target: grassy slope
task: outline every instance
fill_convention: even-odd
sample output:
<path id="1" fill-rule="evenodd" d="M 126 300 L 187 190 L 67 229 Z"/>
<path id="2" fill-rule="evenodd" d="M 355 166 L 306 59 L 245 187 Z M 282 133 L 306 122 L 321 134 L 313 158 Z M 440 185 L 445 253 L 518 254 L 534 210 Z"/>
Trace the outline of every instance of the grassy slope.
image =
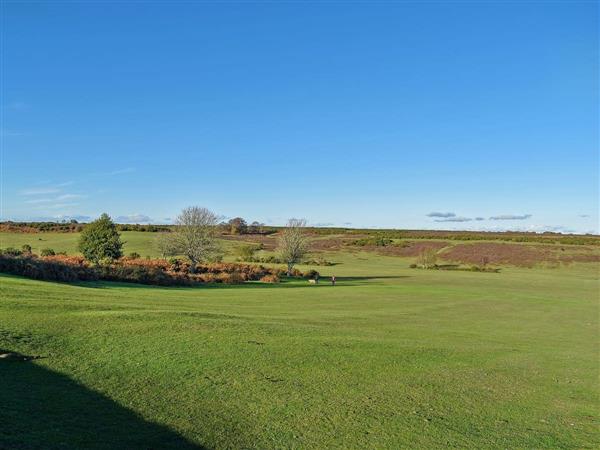
<path id="1" fill-rule="evenodd" d="M 77 253 L 77 246 L 80 234 L 78 233 L 56 233 L 52 232 L 44 233 L 22 233 L 0 232 L 0 248 L 12 247 L 20 249 L 25 244 L 31 245 L 33 252 L 39 254 L 42 248 L 50 248 L 57 252 L 66 252 L 69 254 L 73 254 Z M 120 232 L 122 241 L 125 243 L 123 249 L 125 255 L 135 251 L 142 256 L 159 257 L 160 255 L 153 242 L 160 233 L 130 231 Z M 233 244 L 229 241 L 222 241 L 223 246 L 227 249 Z"/>
<path id="2" fill-rule="evenodd" d="M 45 447 L 66 443 L 107 448 L 119 441 L 122 447 L 183 447 L 190 442 L 213 448 L 290 448 L 507 447 L 592 447 L 598 445 L 598 271 L 589 264 L 554 270 L 508 269 L 499 274 L 407 270 L 408 260 L 360 254 L 334 256 L 342 264 L 322 269 L 327 273 L 356 278 L 341 280 L 337 287 L 299 283 L 170 289 L 103 283 L 76 286 L 38 282 L 5 276 L 0 277 L 0 347 L 48 357 L 29 363 L 0 363 L 0 384 L 8 409 L 0 407 L 0 443 Z M 100 431 L 104 441 L 99 443 L 90 427 Z"/>

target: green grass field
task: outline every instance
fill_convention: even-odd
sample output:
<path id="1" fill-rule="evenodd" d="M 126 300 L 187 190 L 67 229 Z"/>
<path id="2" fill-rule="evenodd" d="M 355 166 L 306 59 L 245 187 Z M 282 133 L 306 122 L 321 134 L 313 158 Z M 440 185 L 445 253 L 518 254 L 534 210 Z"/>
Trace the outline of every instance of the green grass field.
<path id="1" fill-rule="evenodd" d="M 54 232 L 42 233 L 22 233 L 0 232 L 0 248 L 12 247 L 20 249 L 22 245 L 27 244 L 31 246 L 34 253 L 38 253 L 45 248 L 50 248 L 57 252 L 66 252 L 69 254 L 73 254 L 77 253 L 77 245 L 80 233 L 58 233 Z M 159 254 L 153 243 L 158 233 L 129 231 L 121 232 L 121 239 L 125 242 L 124 249 L 124 253 L 136 252 L 143 256 L 159 257 Z"/>
<path id="2" fill-rule="evenodd" d="M 338 285 L 310 286 L 298 280 L 277 285 L 254 284 L 189 288 L 164 288 L 111 283 L 56 284 L 0 275 L 0 348 L 43 357 L 29 362 L 0 362 L 1 409 L 0 448 L 414 448 L 597 448 L 600 443 L 599 387 L 598 267 L 589 263 L 558 269 L 503 269 L 501 273 L 426 271 L 407 268 L 409 260 L 363 253 L 327 255 L 339 264 L 319 270 L 338 276 Z M 130 251 L 138 251 L 147 235 L 124 233 Z M 62 241 L 44 241 L 57 250 L 72 250 L 71 235 L 62 235 Z"/>

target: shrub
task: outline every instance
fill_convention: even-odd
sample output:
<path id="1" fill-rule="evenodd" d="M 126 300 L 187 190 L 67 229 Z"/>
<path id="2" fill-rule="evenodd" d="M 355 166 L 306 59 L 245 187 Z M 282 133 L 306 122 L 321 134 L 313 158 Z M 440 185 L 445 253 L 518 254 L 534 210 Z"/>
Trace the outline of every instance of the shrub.
<path id="1" fill-rule="evenodd" d="M 79 244 L 79 249 L 83 254 L 87 260 L 97 263 L 104 259 L 114 260 L 122 256 L 122 244 L 120 236 L 114 223 L 110 217 L 104 213 L 96 221 L 92 222 L 85 227 L 81 233 Z"/>
<path id="2" fill-rule="evenodd" d="M 278 283 L 280 282 L 280 278 L 277 275 L 271 274 L 261 277 L 259 281 L 263 282 L 264 283 Z"/>
<path id="3" fill-rule="evenodd" d="M 311 279 L 318 279 L 320 276 L 319 272 L 313 269 L 312 269 L 304 273 L 304 278 Z"/>
<path id="4" fill-rule="evenodd" d="M 192 273 L 188 262 L 177 260 L 169 261 L 162 259 L 136 259 L 122 258 L 115 261 L 107 259 L 101 260 L 101 264 L 91 265 L 83 256 L 51 255 L 40 257 L 33 255 L 15 255 L 2 254 L 0 265 L 0 271 L 33 278 L 54 281 L 102 280 L 131 282 L 156 285 L 184 285 L 208 282 L 235 284 L 247 281 L 256 281 L 268 276 L 278 277 L 286 272 L 282 269 L 269 268 L 262 266 L 245 264 L 225 263 L 205 264 L 197 266 L 198 273 Z M 294 270 L 294 276 L 302 275 L 298 270 Z"/>
<path id="5" fill-rule="evenodd" d="M 22 254 L 23 253 L 21 250 L 11 247 L 7 247 L 9 248 L 4 249 L 2 253 L 2 254 L 7 255 L 14 256 L 18 256 Z"/>
<path id="6" fill-rule="evenodd" d="M 21 249 L 22 253 L 27 254 L 31 254 L 32 252 L 32 247 L 28 244 L 24 244 Z"/>
<path id="7" fill-rule="evenodd" d="M 410 264 L 409 267 L 410 268 L 417 268 L 417 264 L 413 263 L 414 264 Z"/>
<path id="8" fill-rule="evenodd" d="M 317 257 L 319 258 L 304 261 L 303 264 L 308 265 L 327 266 L 331 266 L 335 264 L 329 261 L 328 261 L 322 257 Z"/>
<path id="9" fill-rule="evenodd" d="M 362 238 L 351 242 L 350 245 L 361 246 L 382 246 L 382 247 L 390 245 L 394 242 L 392 239 L 381 236 L 374 236 L 372 237 Z"/>
<path id="10" fill-rule="evenodd" d="M 235 248 L 235 253 L 240 261 L 249 261 L 253 260 L 254 255 L 257 250 L 257 246 L 246 244 L 239 246 Z"/>
<path id="11" fill-rule="evenodd" d="M 83 268 L 58 260 L 52 260 L 40 259 L 29 256 L 18 256 L 2 255 L 0 258 L 0 272 L 10 273 L 23 276 L 34 279 L 51 281 L 68 282 L 80 280 L 90 280 L 97 279 L 97 275 L 94 271 L 87 268 Z"/>
<path id="12" fill-rule="evenodd" d="M 40 254 L 42 257 L 51 256 L 55 255 L 55 251 L 53 249 L 49 248 L 45 248 L 41 250 Z"/>
<path id="13" fill-rule="evenodd" d="M 135 252 L 130 252 L 127 257 L 130 259 L 140 259 L 141 257 L 141 255 L 139 253 Z"/>

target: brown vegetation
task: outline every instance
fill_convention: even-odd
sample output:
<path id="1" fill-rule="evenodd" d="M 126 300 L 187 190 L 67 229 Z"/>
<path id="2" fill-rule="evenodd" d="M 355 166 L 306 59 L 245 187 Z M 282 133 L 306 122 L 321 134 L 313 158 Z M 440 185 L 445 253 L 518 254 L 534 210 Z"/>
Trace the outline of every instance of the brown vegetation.
<path id="1" fill-rule="evenodd" d="M 198 283 L 216 283 L 235 284 L 251 281 L 263 280 L 267 282 L 274 282 L 287 272 L 281 268 L 270 268 L 258 265 L 226 263 L 198 264 L 193 273 L 189 263 L 178 259 L 167 260 L 163 259 L 141 259 L 124 257 L 107 264 L 93 265 L 80 256 L 55 255 L 43 257 L 32 255 L 22 255 L 0 254 L 0 272 L 10 273 L 40 280 L 69 282 L 99 280 L 130 282 L 158 285 L 186 285 Z M 299 271 L 294 269 L 292 276 L 299 277 L 304 275 Z"/>
<path id="2" fill-rule="evenodd" d="M 450 247 L 438 255 L 444 260 L 468 264 L 481 264 L 483 257 L 490 265 L 512 265 L 526 267 L 531 267 L 539 263 L 547 262 L 554 263 L 589 262 L 600 262 L 600 254 L 584 247 L 559 247 L 551 245 L 532 245 L 501 243 L 482 242 L 480 243 L 458 244 Z"/>

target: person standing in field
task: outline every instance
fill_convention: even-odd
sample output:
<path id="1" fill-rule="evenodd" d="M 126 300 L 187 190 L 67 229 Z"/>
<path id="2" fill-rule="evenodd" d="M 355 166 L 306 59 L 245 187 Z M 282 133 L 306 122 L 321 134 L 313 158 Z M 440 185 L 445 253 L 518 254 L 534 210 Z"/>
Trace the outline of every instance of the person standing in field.
<path id="1" fill-rule="evenodd" d="M 334 276 L 331 277 L 331 282 L 332 286 L 335 286 L 336 281 L 336 277 Z"/>

